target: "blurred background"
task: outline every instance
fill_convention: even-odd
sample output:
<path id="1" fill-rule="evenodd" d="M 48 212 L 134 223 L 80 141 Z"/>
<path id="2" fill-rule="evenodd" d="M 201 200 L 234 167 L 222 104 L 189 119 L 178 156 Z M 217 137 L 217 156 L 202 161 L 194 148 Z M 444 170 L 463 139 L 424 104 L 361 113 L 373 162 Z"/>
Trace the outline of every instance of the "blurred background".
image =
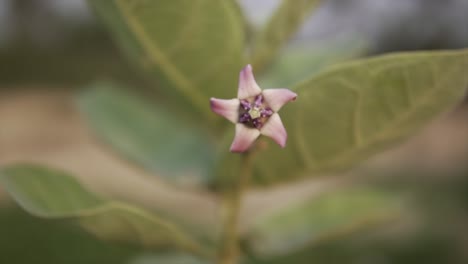
<path id="1" fill-rule="evenodd" d="M 93 189 L 114 194 L 124 185 L 144 186 L 144 180 L 129 180 L 138 170 L 125 165 L 121 160 L 97 143 L 90 133 L 73 104 L 73 94 L 95 80 L 113 80 L 136 89 L 144 90 L 151 85 L 119 52 L 108 33 L 94 16 L 84 0 L 0 0 L 0 166 L 18 161 L 34 161 L 73 171 L 82 176 L 82 181 Z M 275 263 L 468 263 L 468 107 L 463 104 L 440 118 L 408 142 L 374 158 L 362 166 L 366 176 L 359 177 L 359 181 L 392 190 L 397 190 L 414 195 L 415 216 L 396 227 L 376 233 L 358 232 L 340 239 L 321 242 L 294 255 L 278 258 Z M 319 68 L 344 60 L 395 51 L 408 50 L 446 49 L 468 47 L 468 0 L 324 0 L 284 50 L 298 50 L 286 59 L 274 63 L 273 69 Z M 35 218 L 18 209 L 0 188 L 0 263 L 145 263 L 145 250 L 121 244 L 103 242 L 64 221 L 52 221 Z M 261 27 L 281 1 L 274 0 L 239 0 L 244 12 L 255 27 Z M 264 78 L 261 83 L 287 84 L 302 77 L 296 74 Z M 303 50 L 313 51 L 314 56 L 303 56 Z"/>

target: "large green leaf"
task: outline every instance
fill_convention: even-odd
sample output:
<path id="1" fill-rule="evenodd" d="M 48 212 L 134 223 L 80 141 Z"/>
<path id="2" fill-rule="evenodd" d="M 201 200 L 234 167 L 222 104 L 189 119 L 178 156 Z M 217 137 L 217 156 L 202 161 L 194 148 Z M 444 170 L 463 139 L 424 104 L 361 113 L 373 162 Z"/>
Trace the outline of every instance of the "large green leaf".
<path id="1" fill-rule="evenodd" d="M 70 264 L 100 264 L 104 263 L 125 264 L 135 255 L 142 251 L 132 246 L 119 243 L 110 243 L 107 241 L 101 241 L 91 234 L 87 233 L 64 221 L 52 221 L 35 217 L 27 213 L 15 206 L 7 205 L 0 203 L 0 246 L 2 253 L 0 256 L 0 263 L 28 264 L 33 263 L 61 264 L 65 263 Z M 24 253 L 27 248 L 27 254 Z"/>
<path id="2" fill-rule="evenodd" d="M 75 219 L 87 230 L 101 238 L 122 241 L 132 242 L 150 248 L 156 248 L 162 246 L 168 246 L 198 254 L 205 255 L 210 254 L 188 231 L 165 218 L 162 214 L 158 215 L 124 203 L 108 200 L 98 197 L 84 188 L 73 178 L 65 173 L 33 165 L 18 165 L 5 168 L 0 171 L 0 183 L 25 210 L 37 216 L 49 218 L 68 218 Z"/>
<path id="3" fill-rule="evenodd" d="M 215 0 L 182 0 L 160 1 L 130 0 L 93 0 L 89 2 L 107 25 L 126 52 L 138 62 L 143 65 L 146 70 L 158 77 L 161 83 L 158 87 L 171 94 L 177 96 L 180 100 L 174 102 L 180 107 L 184 104 L 206 119 L 214 118 L 209 109 L 208 99 L 212 96 L 222 98 L 231 97 L 237 84 L 238 72 L 242 66 L 244 57 L 244 22 L 236 2 L 232 0 L 219 1 Z"/>
<path id="4" fill-rule="evenodd" d="M 442 113 L 450 109 L 461 100 L 468 85 L 468 50 L 457 51 L 419 52 L 393 54 L 336 65 L 316 75 L 310 80 L 293 87 L 298 95 L 297 101 L 287 105 L 279 112 L 289 135 L 286 149 L 281 149 L 271 142 L 265 150 L 258 153 L 255 163 L 256 167 L 254 173 L 255 181 L 267 183 L 315 175 L 339 170 L 353 165 L 407 138 Z M 220 165 L 221 169 L 218 176 L 222 178 L 227 169 L 241 166 L 235 154 L 225 154 L 224 162 Z M 229 153 L 226 145 L 224 153 Z"/>
<path id="5" fill-rule="evenodd" d="M 272 16 L 263 30 L 254 39 L 253 55 L 252 62 L 256 70 L 261 70 L 271 62 L 279 51 L 300 27 L 304 21 L 311 13 L 320 1 L 318 0 L 300 0 L 292 1 L 284 0 Z"/>
<path id="6" fill-rule="evenodd" d="M 287 254 L 292 251 L 296 251 L 325 240 L 340 239 L 356 232 L 381 226 L 402 217 L 402 199 L 393 194 L 369 188 L 355 188 L 343 189 L 328 193 L 312 199 L 305 200 L 273 213 L 258 218 L 254 223 L 250 231 L 250 245 L 256 254 L 265 258 Z"/>
<path id="7" fill-rule="evenodd" d="M 130 159 L 138 163 L 150 171 L 164 177 L 173 182 L 180 183 L 203 184 L 208 182 L 209 170 L 213 167 L 214 157 L 213 145 L 206 134 L 181 119 L 176 115 L 161 107 L 153 105 L 115 85 L 103 83 L 99 83 L 92 86 L 78 97 L 78 103 L 85 116 L 96 133 L 105 141 L 113 146 L 121 153 Z"/>

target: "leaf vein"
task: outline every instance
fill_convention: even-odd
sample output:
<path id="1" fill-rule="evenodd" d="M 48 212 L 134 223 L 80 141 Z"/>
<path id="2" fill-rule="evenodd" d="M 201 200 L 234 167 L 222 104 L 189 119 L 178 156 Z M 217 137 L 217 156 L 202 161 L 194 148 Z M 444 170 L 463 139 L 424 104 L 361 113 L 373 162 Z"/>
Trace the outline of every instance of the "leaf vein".
<path id="1" fill-rule="evenodd" d="M 127 23 L 130 29 L 134 32 L 135 36 L 140 42 L 145 50 L 148 54 L 148 58 L 155 64 L 160 66 L 161 70 L 165 73 L 169 80 L 173 82 L 175 87 L 180 90 L 180 92 L 188 94 L 194 106 L 201 110 L 205 109 L 207 104 L 205 99 L 195 88 L 192 84 L 179 70 L 174 64 L 172 64 L 162 51 L 149 37 L 146 31 L 136 19 L 132 15 L 128 10 L 128 1 L 122 0 L 115 0 L 118 9 Z M 214 117 L 205 111 L 200 111 L 205 114 L 207 118 L 211 119 Z"/>

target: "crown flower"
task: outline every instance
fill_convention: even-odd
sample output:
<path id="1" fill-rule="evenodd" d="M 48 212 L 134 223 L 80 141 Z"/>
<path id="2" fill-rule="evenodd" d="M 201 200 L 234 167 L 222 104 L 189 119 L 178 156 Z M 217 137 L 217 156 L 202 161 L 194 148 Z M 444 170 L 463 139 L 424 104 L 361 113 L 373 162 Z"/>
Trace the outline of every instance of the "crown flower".
<path id="1" fill-rule="evenodd" d="M 287 89 L 282 88 L 278 89 L 268 89 L 262 90 L 255 81 L 251 65 L 247 65 L 240 72 L 238 91 L 237 98 L 231 99 L 223 99 L 211 98 L 210 101 L 212 111 L 224 117 L 236 125 L 235 130 L 235 136 L 230 149 L 231 152 L 246 152 L 260 135 L 264 135 L 273 139 L 279 145 L 284 148 L 286 144 L 287 137 L 287 133 L 278 112 L 284 104 L 297 98 L 297 94 Z"/>

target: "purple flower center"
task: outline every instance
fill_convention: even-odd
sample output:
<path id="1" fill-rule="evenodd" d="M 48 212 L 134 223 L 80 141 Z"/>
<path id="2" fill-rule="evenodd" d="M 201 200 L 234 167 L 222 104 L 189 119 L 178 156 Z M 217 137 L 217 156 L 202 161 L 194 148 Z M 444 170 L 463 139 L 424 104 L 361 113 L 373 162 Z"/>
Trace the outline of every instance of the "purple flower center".
<path id="1" fill-rule="evenodd" d="M 239 115 L 239 123 L 242 123 L 249 127 L 253 127 L 259 129 L 261 129 L 270 116 L 274 113 L 271 108 L 266 105 L 263 98 L 262 93 L 254 97 L 240 100 Z"/>

